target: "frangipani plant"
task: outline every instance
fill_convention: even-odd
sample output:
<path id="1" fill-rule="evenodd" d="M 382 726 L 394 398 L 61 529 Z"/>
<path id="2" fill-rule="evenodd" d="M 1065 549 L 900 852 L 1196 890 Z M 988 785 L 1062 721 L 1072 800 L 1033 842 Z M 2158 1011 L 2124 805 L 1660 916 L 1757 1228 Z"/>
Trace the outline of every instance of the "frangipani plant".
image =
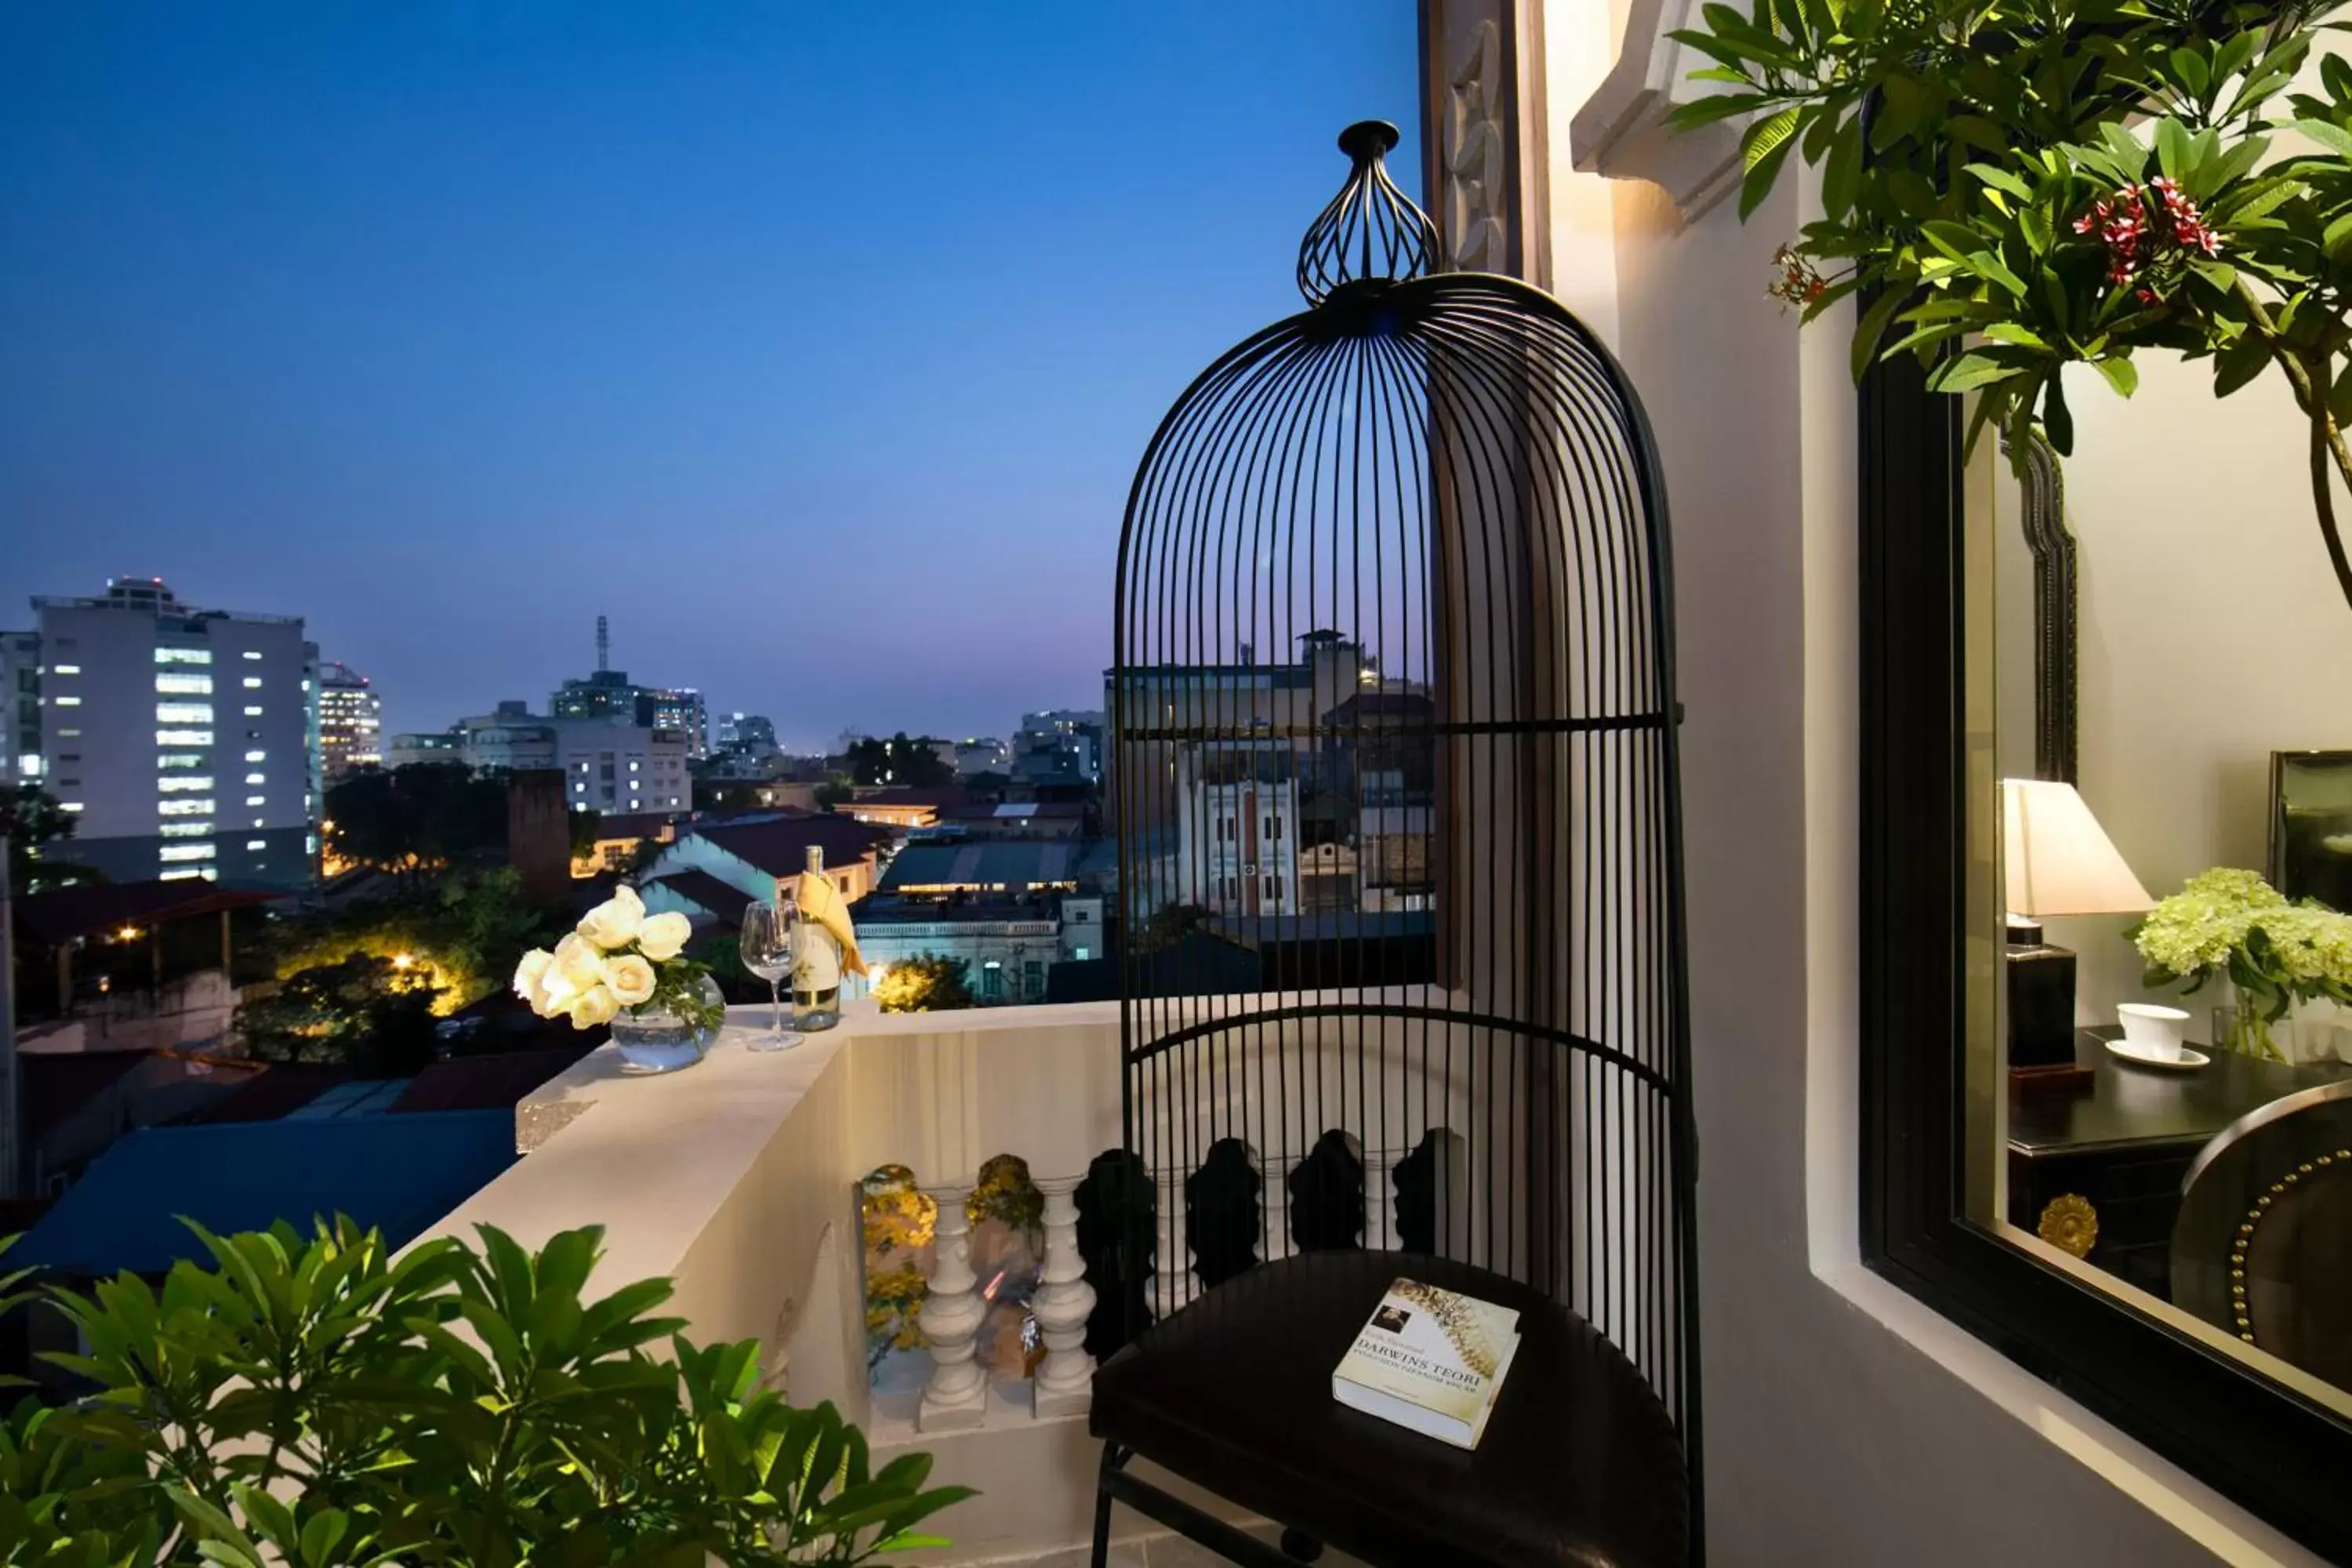
<path id="1" fill-rule="evenodd" d="M 2352 569 L 2338 528 L 2333 483 L 2352 479 L 2342 421 L 2352 416 L 2352 65 L 2323 58 L 2318 93 L 2292 90 L 2343 0 L 1755 0 L 1751 11 L 1707 4 L 1705 29 L 1674 35 L 1717 63 L 1696 75 L 1727 88 L 1675 112 L 1681 129 L 1743 116 L 1741 215 L 1752 215 L 1795 155 L 1820 169 L 1824 214 L 1782 253 L 1783 275 L 1771 290 L 1814 318 L 1851 293 L 1862 296 L 1852 360 L 1857 379 L 1878 359 L 1910 353 L 1929 367 L 1931 389 L 1979 395 L 1969 441 L 1996 426 L 2021 464 L 2034 426 L 2063 455 L 2074 443 L 2062 369 L 2084 363 L 2126 397 L 2138 385 L 2136 354 L 2154 349 L 2211 362 L 2216 395 L 2226 396 L 2273 371 L 2290 385 L 2305 431 L 2313 505 L 2340 589 L 2352 605 Z"/>
<path id="2" fill-rule="evenodd" d="M 863 1435 L 828 1405 L 800 1410 L 761 1385 L 758 1341 L 697 1345 L 660 1310 L 672 1293 L 667 1279 L 641 1280 L 601 1296 L 588 1290 L 603 1241 L 595 1226 L 559 1233 L 536 1252 L 486 1226 L 478 1240 L 424 1240 L 396 1255 L 379 1234 L 341 1220 L 222 1237 L 196 1228 L 205 1260 L 176 1263 L 159 1285 L 128 1272 L 82 1291 L 50 1285 L 37 1294 L 73 1327 L 80 1352 L 47 1356 L 93 1386 L 78 1405 L 52 1406 L 28 1396 L 0 1415 L 0 1564 L 114 1568 L 211 1564 L 247 1568 L 777 1568 L 820 1563 L 844 1568 L 948 1542 L 923 1526 L 970 1489 L 929 1485 L 930 1456 L 913 1452 L 873 1464 Z M 22 1274 L 0 1278 L 0 1308 L 29 1299 Z"/>
<path id="3" fill-rule="evenodd" d="M 709 966 L 683 954 L 693 931 L 687 916 L 672 911 L 648 915 L 637 892 L 623 884 L 611 899 L 589 911 L 551 950 L 533 950 L 523 956 L 514 974 L 513 989 L 541 1018 L 567 1017 L 576 1029 L 608 1024 L 620 1014 L 667 1013 L 698 1028 L 717 1028 L 724 1007 L 709 1001 L 701 984 Z"/>
<path id="4" fill-rule="evenodd" d="M 2230 1036 L 2220 1043 L 2231 1050 L 2284 1059 L 2271 1030 L 2299 1002 L 2325 999 L 2352 1005 L 2352 918 L 2313 902 L 2293 903 L 2252 870 L 2218 868 L 2193 877 L 2179 892 L 2164 900 L 2128 933 L 2147 965 L 2146 982 L 2151 988 L 2180 984 L 2192 994 L 2214 978 L 2225 979 L 2236 987 L 2239 1002 Z"/>

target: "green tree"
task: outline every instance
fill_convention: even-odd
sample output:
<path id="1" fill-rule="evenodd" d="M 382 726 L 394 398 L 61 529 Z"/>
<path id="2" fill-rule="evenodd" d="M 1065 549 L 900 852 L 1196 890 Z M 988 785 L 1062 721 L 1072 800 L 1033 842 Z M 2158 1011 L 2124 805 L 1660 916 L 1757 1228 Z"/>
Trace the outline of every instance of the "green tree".
<path id="1" fill-rule="evenodd" d="M 451 1013 L 505 985 L 520 954 L 532 947 L 551 944 L 564 921 L 530 905 L 524 897 L 520 874 L 509 866 L 447 872 L 433 884 L 404 888 L 385 897 L 352 901 L 331 910 L 280 921 L 271 931 L 272 963 L 281 980 L 306 969 L 331 966 L 358 954 L 395 962 L 406 956 L 411 969 L 438 988 L 438 1011 Z"/>
<path id="2" fill-rule="evenodd" d="M 413 1073 L 433 1060 L 436 1045 L 434 1006 L 437 990 L 413 961 L 404 966 L 389 958 L 358 952 L 332 963 L 301 969 L 268 988 L 250 988 L 234 1014 L 233 1029 L 242 1053 L 266 1061 L 330 1063 L 348 1065 L 367 1076 L 396 1077 Z"/>
<path id="3" fill-rule="evenodd" d="M 1864 296 L 1853 353 L 1857 376 L 1877 358 L 1909 352 L 1931 367 L 1932 389 L 1979 395 L 1969 440 L 1989 426 L 2003 430 L 2020 464 L 2035 425 L 2062 455 L 2073 447 L 2062 371 L 2088 363 L 2120 395 L 2132 395 L 2142 350 L 2211 361 L 2216 395 L 2228 395 L 2274 369 L 2291 386 L 2307 437 L 2313 508 L 2341 590 L 2352 604 L 2352 568 L 2338 530 L 2333 485 L 2352 477 L 2341 421 L 2352 416 L 2352 64 L 2323 58 L 2318 94 L 2290 90 L 2338 0 L 1756 0 L 1751 12 L 1709 4 L 1706 28 L 1675 36 L 1717 62 L 1697 75 L 1729 88 L 1676 111 L 1683 129 L 1744 114 L 1742 215 L 1755 211 L 1793 155 L 1821 168 L 1824 213 L 1782 257 L 1787 270 L 1774 290 L 1814 317 L 1852 292 Z"/>
<path id="4" fill-rule="evenodd" d="M 330 848 L 338 858 L 385 872 L 412 887 L 446 866 L 503 852 L 507 835 L 506 778 L 499 771 L 477 773 L 460 763 L 436 763 L 353 773 L 328 789 L 325 801 Z"/>
<path id="5" fill-rule="evenodd" d="M 855 786 L 845 778 L 835 777 L 819 784 L 814 791 L 814 800 L 819 809 L 828 811 L 840 805 L 855 798 Z"/>
<path id="6" fill-rule="evenodd" d="M 92 868 L 45 856 L 42 850 L 72 838 L 78 825 L 73 815 L 63 810 L 58 802 L 37 784 L 22 784 L 0 793 L 0 831 L 7 837 L 9 884 L 15 893 L 23 896 L 105 879 Z"/>
<path id="7" fill-rule="evenodd" d="M 86 1352 L 50 1358 L 99 1386 L 93 1399 L 58 1409 L 27 1399 L 0 1423 L 0 1562 L 33 1564 L 299 1564 L 303 1568 L 378 1568 L 394 1563 L 491 1568 L 700 1568 L 866 1563 L 878 1554 L 947 1544 L 917 1527 L 971 1491 L 927 1486 L 930 1458 L 914 1453 L 871 1468 L 864 1437 L 828 1405 L 800 1411 L 761 1387 L 757 1341 L 700 1346 L 681 1337 L 682 1320 L 654 1315 L 672 1295 L 669 1280 L 637 1281 L 597 1300 L 583 1294 L 602 1248 L 599 1228 L 561 1232 L 536 1254 L 485 1226 L 478 1247 L 453 1237 L 422 1242 L 395 1255 L 380 1235 L 339 1219 L 306 1238 L 290 1225 L 226 1238 L 195 1229 L 208 1259 L 177 1263 L 159 1288 L 129 1273 L 84 1293 L 52 1286 L 41 1297 L 72 1324 Z"/>
<path id="8" fill-rule="evenodd" d="M 593 808 L 577 808 L 569 811 L 568 819 L 571 854 L 576 861 L 593 853 L 600 833 L 603 814 Z"/>
<path id="9" fill-rule="evenodd" d="M 969 984 L 969 960 L 926 952 L 891 963 L 872 991 L 882 1011 L 909 1013 L 961 1009 L 975 1005 Z"/>
<path id="10" fill-rule="evenodd" d="M 940 742 L 930 737 L 910 738 L 903 730 L 887 741 L 869 738 L 854 742 L 847 753 L 855 784 L 866 786 L 946 787 L 955 782 L 954 767 L 935 750 Z"/>

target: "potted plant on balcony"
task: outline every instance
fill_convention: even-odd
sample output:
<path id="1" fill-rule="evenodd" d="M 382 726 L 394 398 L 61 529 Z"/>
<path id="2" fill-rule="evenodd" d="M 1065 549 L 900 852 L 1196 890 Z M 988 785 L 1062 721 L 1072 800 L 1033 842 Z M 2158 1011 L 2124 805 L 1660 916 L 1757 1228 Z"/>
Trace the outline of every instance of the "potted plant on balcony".
<path id="1" fill-rule="evenodd" d="M 2216 395 L 2227 395 L 2274 369 L 2290 384 L 2306 437 L 2313 506 L 2340 588 L 2352 604 L 2352 569 L 2338 529 L 2333 483 L 2352 477 L 2341 421 L 2352 416 L 2352 65 L 2323 58 L 2317 93 L 2292 90 L 2339 0 L 1756 0 L 1750 12 L 1706 4 L 1706 27 L 1673 36 L 1717 62 L 1695 76 L 1725 86 L 1672 116 L 1679 130 L 1743 117 L 1741 216 L 1754 212 L 1794 154 L 1820 168 L 1823 214 L 1779 256 L 1785 271 L 1772 290 L 1812 319 L 1849 294 L 1863 293 L 1853 364 L 1857 378 L 1879 357 L 1909 352 L 1930 366 L 1933 390 L 1979 395 L 1969 440 L 1996 426 L 2021 464 L 2035 425 L 2062 455 L 2073 447 L 2062 369 L 2087 363 L 2126 397 L 2137 387 L 2136 353 L 2159 349 L 2212 362 Z"/>
<path id="2" fill-rule="evenodd" d="M 50 1357 L 95 1385 L 78 1404 L 51 1407 L 27 1397 L 0 1425 L 0 1562 L 55 1564 L 194 1563 L 344 1568 L 442 1563 L 478 1568 L 862 1563 L 881 1553 L 946 1543 L 916 1527 L 968 1489 L 925 1489 L 929 1456 L 906 1455 L 873 1468 L 862 1436 L 828 1405 L 801 1411 L 758 1386 L 758 1342 L 698 1346 L 677 1335 L 680 1320 L 653 1316 L 671 1289 L 657 1279 L 584 1300 L 601 1235 L 593 1226 L 558 1235 L 535 1255 L 487 1226 L 478 1249 L 454 1239 L 424 1242 L 395 1257 L 378 1236 L 341 1220 L 305 1237 L 289 1226 L 226 1238 L 197 1230 L 213 1267 L 180 1262 L 157 1288 L 128 1273 L 83 1293 L 52 1286 L 37 1293 L 78 1331 L 88 1353 Z M 0 1280 L 0 1307 L 25 1303 L 22 1274 Z"/>

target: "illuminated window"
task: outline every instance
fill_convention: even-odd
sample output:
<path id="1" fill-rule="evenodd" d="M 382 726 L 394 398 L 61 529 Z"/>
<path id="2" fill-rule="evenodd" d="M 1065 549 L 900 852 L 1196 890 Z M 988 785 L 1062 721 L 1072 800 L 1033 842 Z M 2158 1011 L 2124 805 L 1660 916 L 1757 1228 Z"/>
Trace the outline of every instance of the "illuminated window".
<path id="1" fill-rule="evenodd" d="M 1090 949 L 1085 946 L 1077 946 L 1073 949 L 1074 959 L 1078 962 L 1084 962 L 1088 960 L 1090 956 Z"/>
<path id="2" fill-rule="evenodd" d="M 249 718 L 262 716 L 263 709 L 259 706 L 250 705 L 244 708 L 243 715 Z"/>
<path id="3" fill-rule="evenodd" d="M 173 775 L 160 778 L 157 784 L 158 792 L 162 794 L 201 792 L 210 790 L 214 785 L 213 778 L 205 775 Z"/>
<path id="4" fill-rule="evenodd" d="M 60 739 L 79 739 L 83 732 L 78 728 L 61 728 L 56 732 Z"/>
<path id="5" fill-rule="evenodd" d="M 164 723 L 211 722 L 214 718 L 214 708 L 208 703 L 175 702 L 160 702 L 156 705 L 155 715 L 157 721 Z"/>
<path id="6" fill-rule="evenodd" d="M 210 674 L 164 672 L 155 677 L 155 689 L 159 694 L 176 695 L 210 695 L 214 689 Z"/>
<path id="7" fill-rule="evenodd" d="M 247 807 L 258 807 L 266 805 L 266 797 L 257 795 L 246 797 L 245 804 Z"/>
<path id="8" fill-rule="evenodd" d="M 265 839 L 250 839 L 245 842 L 245 848 L 248 851 L 261 851 L 267 848 L 268 842 Z"/>
<path id="9" fill-rule="evenodd" d="M 78 706 L 81 704 L 81 698 L 74 696 L 59 696 L 47 700 L 55 705 L 62 707 Z"/>
<path id="10" fill-rule="evenodd" d="M 259 763 L 266 760 L 267 752 L 259 750 L 249 750 L 244 753 L 244 760 L 247 763 Z"/>
<path id="11" fill-rule="evenodd" d="M 77 802 L 59 802 L 59 809 L 68 813 L 81 813 L 84 809 L 84 803 Z"/>
<path id="12" fill-rule="evenodd" d="M 210 746 L 214 741 L 214 732 L 209 730 L 167 729 L 155 731 L 156 743 L 160 746 Z"/>
<path id="13" fill-rule="evenodd" d="M 259 773 L 252 773 L 246 775 L 244 782 L 249 785 L 260 785 L 266 784 L 266 776 Z"/>
<path id="14" fill-rule="evenodd" d="M 258 689 L 263 684 L 260 677 L 245 677 L 242 682 L 244 688 L 249 689 Z"/>
<path id="15" fill-rule="evenodd" d="M 154 652 L 154 662 L 159 665 L 180 664 L 186 665 L 209 666 L 214 662 L 210 649 L 167 647 L 157 647 Z"/>
<path id="16" fill-rule="evenodd" d="M 172 822 L 159 825 L 159 836 L 164 838 L 194 838 L 209 837 L 215 831 L 215 825 L 209 820 L 190 823 Z"/>
<path id="17" fill-rule="evenodd" d="M 631 761 L 629 764 L 629 772 L 635 773 L 641 771 L 641 765 L 639 762 L 635 761 Z"/>
<path id="18" fill-rule="evenodd" d="M 197 816 L 213 815 L 216 803 L 211 799 L 171 799 L 158 802 L 157 812 L 160 816 Z"/>
<path id="19" fill-rule="evenodd" d="M 161 872 L 158 879 L 165 881 L 195 879 L 203 873 L 194 868 L 183 867 L 165 869 Z"/>
<path id="20" fill-rule="evenodd" d="M 198 768 L 207 765 L 206 758 L 202 752 L 159 752 L 156 764 L 160 770 Z"/>
<path id="21" fill-rule="evenodd" d="M 216 857 L 216 846 L 208 842 L 163 845 L 159 851 L 159 858 L 165 863 L 211 860 Z"/>
<path id="22" fill-rule="evenodd" d="M 242 658 L 250 661 L 260 661 L 264 656 L 260 651 L 247 649 L 242 652 Z"/>
<path id="23" fill-rule="evenodd" d="M 70 664 L 60 664 L 51 668 L 48 673 L 56 675 L 77 675 L 81 673 L 81 666 Z"/>

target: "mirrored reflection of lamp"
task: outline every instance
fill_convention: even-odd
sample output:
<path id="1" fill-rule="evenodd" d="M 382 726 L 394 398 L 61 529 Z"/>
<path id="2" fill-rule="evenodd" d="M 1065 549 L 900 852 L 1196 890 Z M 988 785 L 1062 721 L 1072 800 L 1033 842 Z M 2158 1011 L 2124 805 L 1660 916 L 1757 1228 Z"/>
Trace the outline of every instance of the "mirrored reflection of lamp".
<path id="1" fill-rule="evenodd" d="M 2146 912 L 2155 904 L 2073 785 L 2062 782 L 2009 779 L 2002 784 L 2007 941 L 2008 1060 L 2012 1073 L 2068 1073 L 2075 1070 L 2075 953 L 2044 941 L 2041 917 Z"/>

